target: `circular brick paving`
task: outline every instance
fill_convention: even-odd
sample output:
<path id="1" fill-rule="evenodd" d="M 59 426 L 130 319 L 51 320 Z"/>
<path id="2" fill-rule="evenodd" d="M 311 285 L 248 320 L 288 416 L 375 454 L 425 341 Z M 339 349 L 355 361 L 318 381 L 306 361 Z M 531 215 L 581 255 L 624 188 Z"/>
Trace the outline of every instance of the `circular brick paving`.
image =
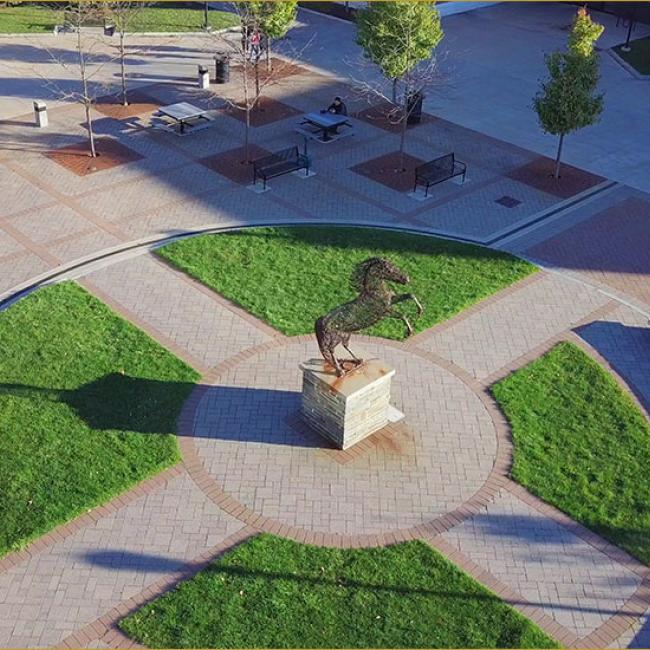
<path id="1" fill-rule="evenodd" d="M 406 414 L 406 418 L 383 434 L 370 437 L 362 452 L 345 453 L 332 449 L 324 439 L 307 429 L 298 417 L 302 374 L 298 363 L 318 356 L 316 345 L 309 337 L 303 337 L 263 346 L 224 365 L 223 370 L 195 402 L 189 417 L 183 447 L 193 444 L 197 458 L 213 484 L 247 510 L 268 520 L 314 533 L 330 533 L 342 535 L 373 535 L 411 528 L 436 519 L 466 503 L 484 485 L 493 468 L 497 452 L 496 428 L 483 401 L 466 382 L 428 357 L 393 343 L 364 339 L 361 345 L 366 356 L 380 357 L 395 368 L 391 403 Z"/>

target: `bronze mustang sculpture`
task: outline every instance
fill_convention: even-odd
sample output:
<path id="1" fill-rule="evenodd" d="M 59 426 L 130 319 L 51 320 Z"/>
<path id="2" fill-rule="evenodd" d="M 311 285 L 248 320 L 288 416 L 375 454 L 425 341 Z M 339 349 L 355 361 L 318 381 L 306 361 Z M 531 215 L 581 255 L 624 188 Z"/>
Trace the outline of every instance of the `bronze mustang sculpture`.
<path id="1" fill-rule="evenodd" d="M 356 357 L 348 347 L 351 333 L 370 327 L 386 317 L 401 319 L 406 324 L 408 337 L 413 333 L 413 329 L 407 317 L 393 309 L 396 304 L 412 299 L 417 307 L 419 317 L 424 310 L 418 299 L 411 293 L 395 294 L 386 282 L 394 282 L 404 285 L 410 282 L 409 276 L 388 260 L 380 258 L 370 258 L 358 264 L 351 275 L 351 286 L 360 293 L 357 298 L 333 309 L 315 322 L 315 333 L 322 356 L 335 370 L 337 375 L 341 376 L 346 372 L 344 365 L 351 365 L 356 369 L 363 361 Z M 352 355 L 352 360 L 343 360 L 336 357 L 334 350 L 340 344 Z"/>

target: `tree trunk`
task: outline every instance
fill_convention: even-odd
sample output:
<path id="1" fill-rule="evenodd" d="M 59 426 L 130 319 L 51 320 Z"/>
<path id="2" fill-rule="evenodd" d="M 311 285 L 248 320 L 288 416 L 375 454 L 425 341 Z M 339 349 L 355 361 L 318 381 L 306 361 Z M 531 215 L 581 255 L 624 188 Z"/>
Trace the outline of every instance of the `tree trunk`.
<path id="1" fill-rule="evenodd" d="M 561 134 L 560 137 L 558 147 L 555 164 L 555 169 L 554 176 L 556 181 L 560 179 L 561 156 L 563 144 L 564 134 Z"/>
<path id="2" fill-rule="evenodd" d="M 250 126 L 250 119 L 251 103 L 249 98 L 248 75 L 248 63 L 244 55 L 243 76 L 244 106 L 246 114 L 245 127 L 245 140 L 244 144 L 245 154 L 245 163 L 250 163 L 250 148 L 249 144 Z"/>
<path id="3" fill-rule="evenodd" d="M 392 101 L 395 105 L 397 102 L 397 87 L 398 79 L 393 77 L 392 82 Z"/>
<path id="4" fill-rule="evenodd" d="M 127 89 L 125 69 L 125 58 L 124 41 L 125 35 L 123 31 L 120 34 L 120 59 L 121 73 L 122 95 L 122 102 L 124 106 L 128 106 Z"/>
<path id="5" fill-rule="evenodd" d="M 257 58 L 254 63 L 255 90 L 255 101 L 256 107 L 260 97 L 260 89 L 259 66 L 259 58 Z"/>
<path id="6" fill-rule="evenodd" d="M 404 150 L 405 146 L 406 133 L 408 120 L 408 93 L 406 88 L 404 96 L 403 111 L 401 127 L 400 140 L 400 147 L 399 151 L 400 155 L 400 171 L 405 171 L 405 154 Z"/>
<path id="7" fill-rule="evenodd" d="M 84 102 L 87 130 L 89 141 L 91 156 L 93 158 L 97 157 L 95 146 L 92 118 L 90 112 L 91 102 L 87 100 Z"/>
<path id="8" fill-rule="evenodd" d="M 270 74 L 271 70 L 271 58 L 270 54 L 271 48 L 271 41 L 270 37 L 267 36 L 266 41 L 266 66 L 267 74 Z"/>
<path id="9" fill-rule="evenodd" d="M 209 10 L 209 5 L 207 0 L 206 0 L 204 4 L 204 29 L 207 31 L 209 27 L 209 18 L 208 14 Z"/>
<path id="10" fill-rule="evenodd" d="M 246 106 L 246 112 L 245 135 L 245 161 L 247 164 L 251 162 L 250 149 L 250 140 L 249 136 L 250 132 L 250 108 L 248 104 Z"/>
<path id="11" fill-rule="evenodd" d="M 85 59 L 83 51 L 81 36 L 81 30 L 78 26 L 77 33 L 77 45 L 79 64 L 83 95 L 83 101 L 85 113 L 86 123 L 91 156 L 95 159 L 96 153 L 92 123 L 92 118 L 90 112 L 92 102 L 92 98 L 89 96 L 87 79 L 86 76 Z"/>

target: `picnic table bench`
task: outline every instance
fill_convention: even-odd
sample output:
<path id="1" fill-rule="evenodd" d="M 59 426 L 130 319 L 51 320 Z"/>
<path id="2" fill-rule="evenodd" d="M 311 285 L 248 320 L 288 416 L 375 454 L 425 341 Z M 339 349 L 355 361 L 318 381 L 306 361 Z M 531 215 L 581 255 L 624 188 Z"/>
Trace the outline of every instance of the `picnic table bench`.
<path id="1" fill-rule="evenodd" d="M 415 170 L 415 180 L 413 192 L 415 192 L 419 185 L 425 185 L 425 196 L 427 196 L 429 187 L 436 184 L 455 177 L 462 175 L 462 182 L 465 182 L 466 171 L 467 165 L 463 162 L 455 160 L 455 153 L 450 153 L 419 166 Z"/>
<path id="2" fill-rule="evenodd" d="M 297 145 L 289 148 L 281 150 L 253 161 L 253 169 L 254 175 L 253 184 L 257 183 L 258 178 L 262 179 L 264 184 L 262 188 L 266 189 L 267 183 L 267 179 L 302 169 L 305 169 L 305 175 L 309 175 L 309 159 L 306 155 L 300 154 Z"/>

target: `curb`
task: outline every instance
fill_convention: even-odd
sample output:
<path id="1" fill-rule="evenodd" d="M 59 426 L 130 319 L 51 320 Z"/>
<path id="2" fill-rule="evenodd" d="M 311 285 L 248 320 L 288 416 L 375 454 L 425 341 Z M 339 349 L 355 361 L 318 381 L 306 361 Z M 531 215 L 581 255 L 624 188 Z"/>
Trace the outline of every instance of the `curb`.
<path id="1" fill-rule="evenodd" d="M 642 81 L 650 81 L 650 74 L 645 75 L 639 72 L 630 64 L 621 57 L 612 47 L 607 49 L 606 51 L 612 59 L 628 72 L 631 76 L 637 80 Z"/>

